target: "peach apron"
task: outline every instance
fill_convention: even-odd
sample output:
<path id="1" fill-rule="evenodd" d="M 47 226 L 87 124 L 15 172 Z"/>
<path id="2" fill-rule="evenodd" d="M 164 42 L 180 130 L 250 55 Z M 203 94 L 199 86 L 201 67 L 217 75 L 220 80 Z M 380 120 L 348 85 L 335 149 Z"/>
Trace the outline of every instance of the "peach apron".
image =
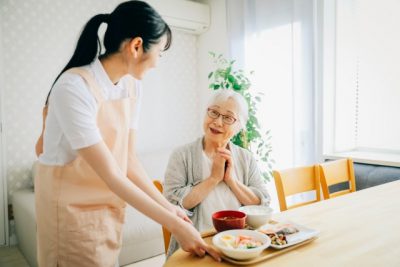
<path id="1" fill-rule="evenodd" d="M 125 213 L 125 203 L 107 187 L 103 181 L 87 163 L 78 155 L 75 160 L 63 166 L 52 166 L 39 164 L 35 177 L 35 193 L 37 226 L 38 262 L 40 267 L 72 267 L 83 266 L 87 267 L 94 266 L 114 267 L 117 261 L 121 245 L 121 234 Z M 101 90 L 90 73 L 82 68 L 75 68 L 67 71 L 79 74 L 83 77 L 98 104 L 97 123 L 104 141 L 116 160 L 123 173 L 127 173 L 129 123 L 135 102 L 133 91 L 134 83 L 129 89 L 129 98 L 114 100 L 105 100 Z"/>

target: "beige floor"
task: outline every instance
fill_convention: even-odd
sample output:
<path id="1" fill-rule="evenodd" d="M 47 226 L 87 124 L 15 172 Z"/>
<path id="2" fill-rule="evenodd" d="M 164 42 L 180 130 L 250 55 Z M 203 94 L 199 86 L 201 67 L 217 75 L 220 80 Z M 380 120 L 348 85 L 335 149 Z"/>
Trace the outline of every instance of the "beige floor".
<path id="1" fill-rule="evenodd" d="M 29 266 L 25 259 L 18 249 L 17 247 L 0 247 L 0 267 L 29 267 Z M 125 266 L 123 267 L 149 267 L 147 266 L 156 267 L 162 267 L 165 261 L 165 255 L 164 254 L 151 258 Z"/>
<path id="2" fill-rule="evenodd" d="M 0 267 L 29 267 L 29 266 L 25 259 L 20 252 L 17 247 L 0 247 Z"/>

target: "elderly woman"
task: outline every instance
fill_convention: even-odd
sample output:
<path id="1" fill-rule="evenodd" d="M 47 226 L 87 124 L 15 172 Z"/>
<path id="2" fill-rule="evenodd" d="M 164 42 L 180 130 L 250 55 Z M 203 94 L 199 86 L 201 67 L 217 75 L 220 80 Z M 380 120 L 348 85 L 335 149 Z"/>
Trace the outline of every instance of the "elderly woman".
<path id="1" fill-rule="evenodd" d="M 256 161 L 251 152 L 235 145 L 229 140 L 245 126 L 248 118 L 248 110 L 247 103 L 241 95 L 231 90 L 219 90 L 214 92 L 205 114 L 203 126 L 204 136 L 191 143 L 176 149 L 170 157 L 165 176 L 164 194 L 169 201 L 184 208 L 198 230 L 202 231 L 213 227 L 211 215 L 217 210 L 237 209 L 243 205 L 269 205 L 270 200 L 265 183 L 260 174 Z M 168 257 L 178 248 L 178 244 L 172 237 L 169 248 Z"/>

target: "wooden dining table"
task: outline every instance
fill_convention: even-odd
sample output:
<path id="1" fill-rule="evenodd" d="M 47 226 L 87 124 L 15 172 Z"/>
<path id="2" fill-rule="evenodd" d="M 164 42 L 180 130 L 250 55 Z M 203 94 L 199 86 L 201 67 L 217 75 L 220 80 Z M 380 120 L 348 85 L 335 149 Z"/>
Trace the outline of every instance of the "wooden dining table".
<path id="1" fill-rule="evenodd" d="M 386 266 L 400 267 L 400 180 L 358 191 L 353 193 L 275 214 L 272 219 L 278 221 L 291 221 L 320 231 L 318 238 L 313 241 L 269 259 L 249 266 L 272 266 L 276 267 L 305 266 L 349 266 L 353 267 L 380 266 Z M 202 258 L 197 257 L 179 249 L 166 261 L 164 267 L 219 266 L 236 266 L 226 261 L 217 262 L 207 255 Z M 205 239 L 210 244 L 209 237 Z"/>

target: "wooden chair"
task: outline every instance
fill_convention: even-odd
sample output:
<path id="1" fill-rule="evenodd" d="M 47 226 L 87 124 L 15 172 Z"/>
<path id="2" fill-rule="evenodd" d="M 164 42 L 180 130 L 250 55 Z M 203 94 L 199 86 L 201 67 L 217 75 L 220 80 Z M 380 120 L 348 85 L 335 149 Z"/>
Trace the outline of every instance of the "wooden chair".
<path id="1" fill-rule="evenodd" d="M 284 170 L 278 171 L 273 171 L 274 179 L 279 201 L 280 209 L 282 211 L 313 203 L 321 200 L 320 189 L 319 175 L 317 167 L 313 165 L 314 166 L 308 166 L 292 168 Z M 309 192 L 310 191 L 316 191 L 316 199 L 311 201 L 302 202 L 289 206 L 286 201 L 286 197 L 301 193 Z"/>
<path id="2" fill-rule="evenodd" d="M 162 227 L 164 241 L 165 253 L 167 254 L 168 249 L 170 241 L 171 235 L 171 233 L 166 229 L 168 228 Z M 153 183 L 156 187 L 162 194 L 163 191 L 163 186 L 160 180 L 154 180 Z"/>
<path id="3" fill-rule="evenodd" d="M 324 199 L 328 199 L 334 197 L 357 191 L 356 190 L 355 177 L 353 163 L 352 159 L 348 158 L 349 159 L 345 159 L 330 161 L 318 165 L 320 175 L 322 191 L 323 193 Z M 342 183 L 348 182 L 349 188 L 344 190 L 341 190 L 336 192 L 330 193 L 329 188 L 330 186 Z"/>

